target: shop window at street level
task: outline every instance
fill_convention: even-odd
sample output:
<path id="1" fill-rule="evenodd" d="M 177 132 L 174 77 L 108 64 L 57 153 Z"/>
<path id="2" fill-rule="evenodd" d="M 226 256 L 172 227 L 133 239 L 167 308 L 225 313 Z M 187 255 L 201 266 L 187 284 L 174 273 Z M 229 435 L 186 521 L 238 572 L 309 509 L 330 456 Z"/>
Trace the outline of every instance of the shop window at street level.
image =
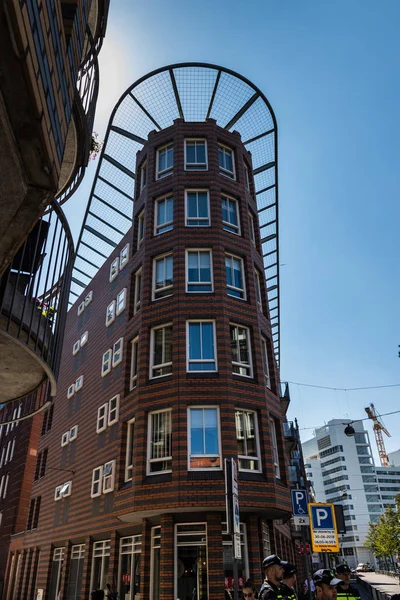
<path id="1" fill-rule="evenodd" d="M 179 598 L 192 598 L 192 600 L 201 600 L 208 597 L 208 571 L 207 548 L 207 527 L 206 523 L 184 523 L 175 525 L 175 592 L 174 597 Z"/>
<path id="2" fill-rule="evenodd" d="M 229 590 L 233 598 L 233 560 L 232 543 L 229 536 L 226 533 L 226 523 L 222 523 L 223 562 L 224 566 L 224 573 L 225 589 Z M 237 562 L 239 588 L 241 588 L 249 576 L 249 568 L 247 546 L 246 524 L 240 522 L 240 531 L 241 557 Z"/>
<path id="3" fill-rule="evenodd" d="M 118 592 L 121 600 L 140 599 L 140 573 L 141 553 L 142 535 L 135 535 L 126 537 L 120 539 L 119 582 Z"/>
<path id="4" fill-rule="evenodd" d="M 80 544 L 78 545 L 73 545 L 71 549 L 71 557 L 68 576 L 66 599 L 76 600 L 81 598 L 81 594 L 83 579 L 83 571 L 85 552 L 85 544 Z"/>
<path id="5" fill-rule="evenodd" d="M 156 526 L 151 528 L 151 541 L 150 564 L 150 600 L 159 600 L 160 594 L 160 559 L 161 537 L 161 526 Z"/>
<path id="6" fill-rule="evenodd" d="M 185 139 L 185 170 L 190 171 L 203 171 L 208 169 L 207 161 L 207 143 L 205 139 Z"/>
<path id="7" fill-rule="evenodd" d="M 198 470 L 221 469 L 220 434 L 219 411 L 219 407 L 204 406 L 206 407 L 194 407 L 188 408 L 188 470 Z"/>
<path id="8" fill-rule="evenodd" d="M 93 547 L 93 551 L 91 575 L 90 589 L 105 590 L 108 577 L 110 554 L 110 540 L 104 540 L 102 541 L 94 542 Z"/>
<path id="9" fill-rule="evenodd" d="M 59 598 L 61 586 L 61 580 L 63 565 L 65 547 L 60 547 L 58 548 L 54 548 L 50 582 L 48 596 L 49 600 L 56 600 Z"/>

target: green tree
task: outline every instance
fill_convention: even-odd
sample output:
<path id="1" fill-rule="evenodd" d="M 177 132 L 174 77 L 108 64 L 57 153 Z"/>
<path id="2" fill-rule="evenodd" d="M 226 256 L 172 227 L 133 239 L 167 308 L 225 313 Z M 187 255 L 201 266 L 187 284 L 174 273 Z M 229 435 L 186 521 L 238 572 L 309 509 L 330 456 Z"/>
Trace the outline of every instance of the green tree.
<path id="1" fill-rule="evenodd" d="M 369 531 L 367 535 L 365 545 L 379 558 L 390 557 L 391 562 L 393 556 L 397 554 L 400 548 L 400 493 L 396 498 L 396 511 L 391 505 L 387 505 L 384 512 L 380 517 L 378 523 L 369 522 Z"/>

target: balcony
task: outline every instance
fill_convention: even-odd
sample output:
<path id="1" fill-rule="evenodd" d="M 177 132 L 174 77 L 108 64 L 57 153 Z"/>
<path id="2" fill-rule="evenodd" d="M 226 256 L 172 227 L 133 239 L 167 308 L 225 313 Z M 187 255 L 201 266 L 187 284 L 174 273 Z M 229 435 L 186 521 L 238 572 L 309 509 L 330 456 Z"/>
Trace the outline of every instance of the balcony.
<path id="1" fill-rule="evenodd" d="M 280 387 L 280 402 L 282 415 L 285 416 L 286 414 L 291 401 L 290 396 L 289 384 L 286 382 L 281 382 Z"/>
<path id="2" fill-rule="evenodd" d="M 12 402 L 36 391 L 48 381 L 50 395 L 54 396 L 56 392 L 56 379 L 64 330 L 74 251 L 72 237 L 67 223 L 62 211 L 54 200 L 45 214 L 37 223 L 21 247 L 0 279 L 0 356 L 2 367 L 0 374 L 0 404 Z"/>
<path id="3" fill-rule="evenodd" d="M 294 449 L 299 441 L 299 435 L 297 429 L 292 421 L 283 422 L 283 432 L 285 447 L 288 453 L 291 453 Z"/>

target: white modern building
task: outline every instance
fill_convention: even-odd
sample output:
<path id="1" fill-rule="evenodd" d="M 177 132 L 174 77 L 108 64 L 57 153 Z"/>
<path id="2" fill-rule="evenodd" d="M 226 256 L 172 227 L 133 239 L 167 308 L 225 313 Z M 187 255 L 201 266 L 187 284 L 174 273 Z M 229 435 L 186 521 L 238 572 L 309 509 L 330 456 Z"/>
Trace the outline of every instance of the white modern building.
<path id="1" fill-rule="evenodd" d="M 388 453 L 389 462 L 391 466 L 395 466 L 400 467 L 400 448 L 399 450 Z"/>

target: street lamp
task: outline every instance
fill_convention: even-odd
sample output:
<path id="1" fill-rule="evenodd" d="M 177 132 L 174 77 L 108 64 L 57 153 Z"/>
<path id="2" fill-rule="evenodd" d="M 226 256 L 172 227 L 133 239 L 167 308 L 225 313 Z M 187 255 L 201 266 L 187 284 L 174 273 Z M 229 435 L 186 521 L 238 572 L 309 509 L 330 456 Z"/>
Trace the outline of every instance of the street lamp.
<path id="1" fill-rule="evenodd" d="M 355 430 L 353 426 L 352 426 L 350 422 L 346 427 L 345 426 L 344 432 L 346 436 L 351 437 L 355 435 Z"/>

